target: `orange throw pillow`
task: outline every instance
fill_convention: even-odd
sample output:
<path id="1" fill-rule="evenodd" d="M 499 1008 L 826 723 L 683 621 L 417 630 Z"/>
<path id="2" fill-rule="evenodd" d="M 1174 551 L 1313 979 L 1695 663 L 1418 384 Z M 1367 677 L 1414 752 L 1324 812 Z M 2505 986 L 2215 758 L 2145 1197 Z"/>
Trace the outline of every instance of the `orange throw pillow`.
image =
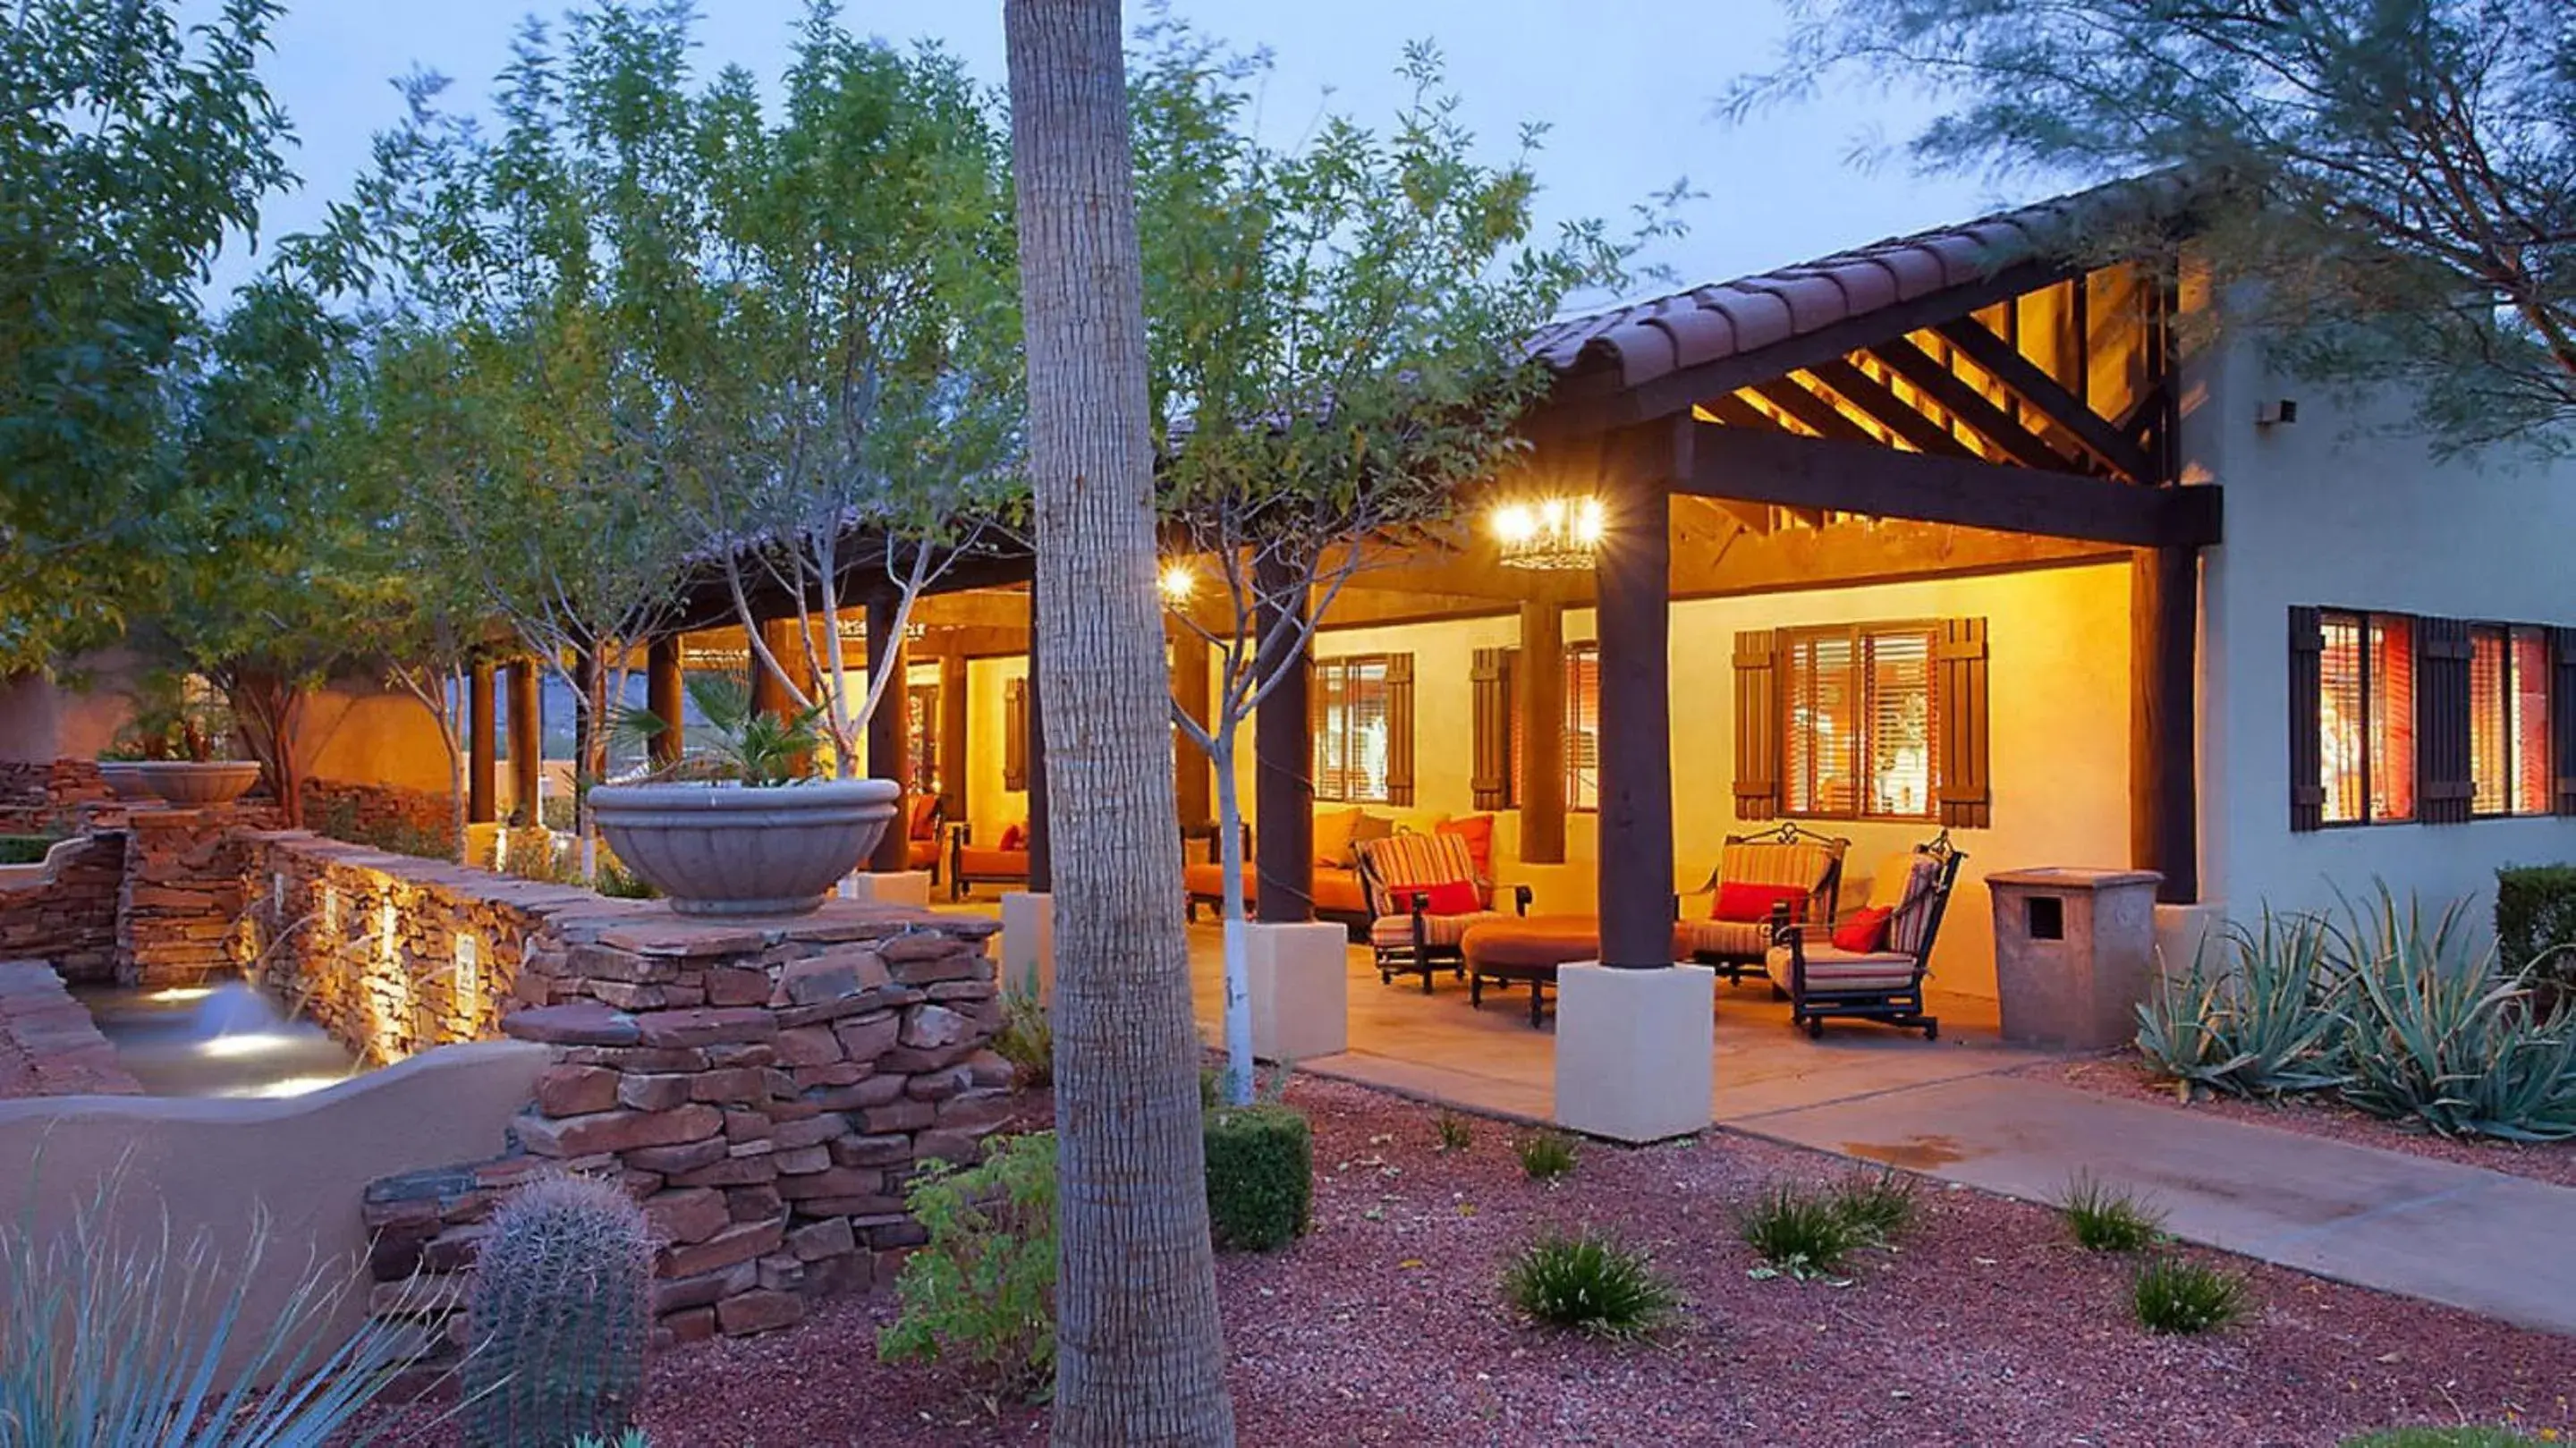
<path id="1" fill-rule="evenodd" d="M 1459 836 L 1466 844 L 1478 878 L 1487 881 L 1494 879 L 1492 860 L 1494 817 L 1489 814 L 1478 814 L 1441 821 L 1434 826 L 1434 833 Z"/>
<path id="2" fill-rule="evenodd" d="M 1028 826 L 1024 823 L 1013 823 L 1003 830 L 998 847 L 1001 851 L 1012 851 L 1025 850 L 1028 846 Z"/>
<path id="3" fill-rule="evenodd" d="M 1834 948 L 1854 953 L 1876 953 L 1885 949 L 1893 912 L 1892 907 L 1874 906 L 1857 910 L 1834 930 L 1831 938 Z"/>
<path id="4" fill-rule="evenodd" d="M 1785 903 L 1790 906 L 1790 917 L 1793 921 L 1802 918 L 1809 891 L 1801 886 L 1724 882 L 1720 886 L 1712 905 L 1712 919 L 1740 923 L 1762 923 L 1771 920 L 1775 904 Z"/>
<path id="5" fill-rule="evenodd" d="M 1410 914 L 1415 896 L 1423 897 L 1426 914 L 1446 916 L 1473 913 L 1480 909 L 1481 903 L 1475 885 L 1466 881 L 1451 881 L 1432 885 L 1404 885 L 1393 887 L 1388 893 L 1400 911 Z"/>

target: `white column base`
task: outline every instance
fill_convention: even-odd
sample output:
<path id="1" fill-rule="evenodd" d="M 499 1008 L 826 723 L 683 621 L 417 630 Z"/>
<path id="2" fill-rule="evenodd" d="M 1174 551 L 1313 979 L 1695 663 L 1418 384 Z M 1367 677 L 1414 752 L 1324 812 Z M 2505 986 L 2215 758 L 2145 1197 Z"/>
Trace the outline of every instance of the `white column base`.
<path id="1" fill-rule="evenodd" d="M 1714 970 L 1700 965 L 1625 970 L 1587 961 L 1559 968 L 1555 1052 L 1554 1118 L 1563 1127 L 1589 1135 L 1635 1144 L 1703 1131 L 1712 1123 L 1712 1034 Z"/>
<path id="2" fill-rule="evenodd" d="M 1343 926 L 1327 922 L 1283 923 L 1244 923 L 1255 1059 L 1277 1062 L 1339 1054 L 1348 1050 L 1348 933 Z"/>
<path id="3" fill-rule="evenodd" d="M 1012 891 L 1000 896 L 1000 983 L 1005 992 L 1034 990 L 1041 1004 L 1052 1003 L 1054 971 L 1052 896 L 1047 892 Z"/>
<path id="4" fill-rule="evenodd" d="M 2214 953 L 2225 947 L 2228 921 L 2224 902 L 2204 902 L 2182 905 L 2160 903 L 2154 906 L 2155 975 L 2178 975 L 2188 972 L 2200 950 L 2209 949 L 2213 966 L 2223 963 L 2223 958 Z"/>
<path id="5" fill-rule="evenodd" d="M 844 882 L 849 898 L 868 903 L 925 907 L 930 904 L 931 878 L 927 871 L 876 872 L 861 871 L 847 877 Z"/>

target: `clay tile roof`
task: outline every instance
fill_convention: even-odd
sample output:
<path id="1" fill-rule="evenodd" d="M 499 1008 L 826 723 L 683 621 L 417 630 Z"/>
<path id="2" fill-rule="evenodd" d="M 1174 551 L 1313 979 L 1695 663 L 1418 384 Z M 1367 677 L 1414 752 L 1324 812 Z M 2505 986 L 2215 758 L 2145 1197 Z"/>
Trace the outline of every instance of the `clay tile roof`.
<path id="1" fill-rule="evenodd" d="M 2185 177 L 2169 171 L 2112 183 L 1916 235 L 1891 238 L 1806 263 L 1551 323 L 1530 338 L 1530 352 L 1559 374 L 1590 365 L 1616 366 L 1622 385 L 1633 387 L 1674 371 L 1751 353 L 1891 306 L 1984 281 L 2007 266 L 2081 243 L 2086 227 L 2107 218 L 2167 219 L 2185 210 L 2196 190 Z"/>

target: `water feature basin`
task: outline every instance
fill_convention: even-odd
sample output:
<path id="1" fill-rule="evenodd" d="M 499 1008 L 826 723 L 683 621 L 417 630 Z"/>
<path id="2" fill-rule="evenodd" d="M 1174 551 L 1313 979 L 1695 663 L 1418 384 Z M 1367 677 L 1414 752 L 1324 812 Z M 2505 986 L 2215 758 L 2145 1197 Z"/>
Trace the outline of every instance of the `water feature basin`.
<path id="1" fill-rule="evenodd" d="M 198 987 L 161 989 L 121 988 L 81 991 L 79 996 L 101 1033 L 115 1048 L 120 1064 L 153 1096 L 282 1098 L 305 1094 L 348 1078 L 362 1069 L 358 1057 L 311 1022 L 293 1018 L 275 1000 L 243 981 Z"/>

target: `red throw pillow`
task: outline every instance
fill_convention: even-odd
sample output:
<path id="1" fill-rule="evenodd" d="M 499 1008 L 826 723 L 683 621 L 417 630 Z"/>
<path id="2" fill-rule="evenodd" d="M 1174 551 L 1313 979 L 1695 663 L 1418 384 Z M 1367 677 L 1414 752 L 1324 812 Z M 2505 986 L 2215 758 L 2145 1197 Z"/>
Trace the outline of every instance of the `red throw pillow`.
<path id="1" fill-rule="evenodd" d="M 1422 896 L 1426 913 L 1434 915 L 1457 915 L 1477 912 L 1483 907 L 1474 883 L 1465 881 L 1451 881 L 1429 885 L 1410 884 L 1393 887 L 1388 893 L 1400 912 L 1411 913 L 1415 897 Z"/>
<path id="2" fill-rule="evenodd" d="M 1459 836 L 1466 843 L 1478 879 L 1493 880 L 1492 853 L 1494 818 L 1491 814 L 1476 814 L 1442 821 L 1434 826 L 1435 833 Z"/>
<path id="3" fill-rule="evenodd" d="M 1028 842 L 1028 826 L 1024 823 L 1013 823 L 1005 828 L 1001 835 L 998 849 L 1005 851 L 1026 850 Z"/>
<path id="4" fill-rule="evenodd" d="M 1744 923 L 1761 923 L 1771 921 L 1775 904 L 1786 903 L 1790 908 L 1790 919 L 1802 919 L 1810 892 L 1802 886 L 1722 882 L 1712 905 L 1712 918 L 1721 921 Z"/>
<path id="5" fill-rule="evenodd" d="M 1831 939 L 1833 947 L 1855 953 L 1875 953 L 1885 949 L 1893 912 L 1892 907 L 1874 906 L 1857 910 L 1834 930 Z"/>

